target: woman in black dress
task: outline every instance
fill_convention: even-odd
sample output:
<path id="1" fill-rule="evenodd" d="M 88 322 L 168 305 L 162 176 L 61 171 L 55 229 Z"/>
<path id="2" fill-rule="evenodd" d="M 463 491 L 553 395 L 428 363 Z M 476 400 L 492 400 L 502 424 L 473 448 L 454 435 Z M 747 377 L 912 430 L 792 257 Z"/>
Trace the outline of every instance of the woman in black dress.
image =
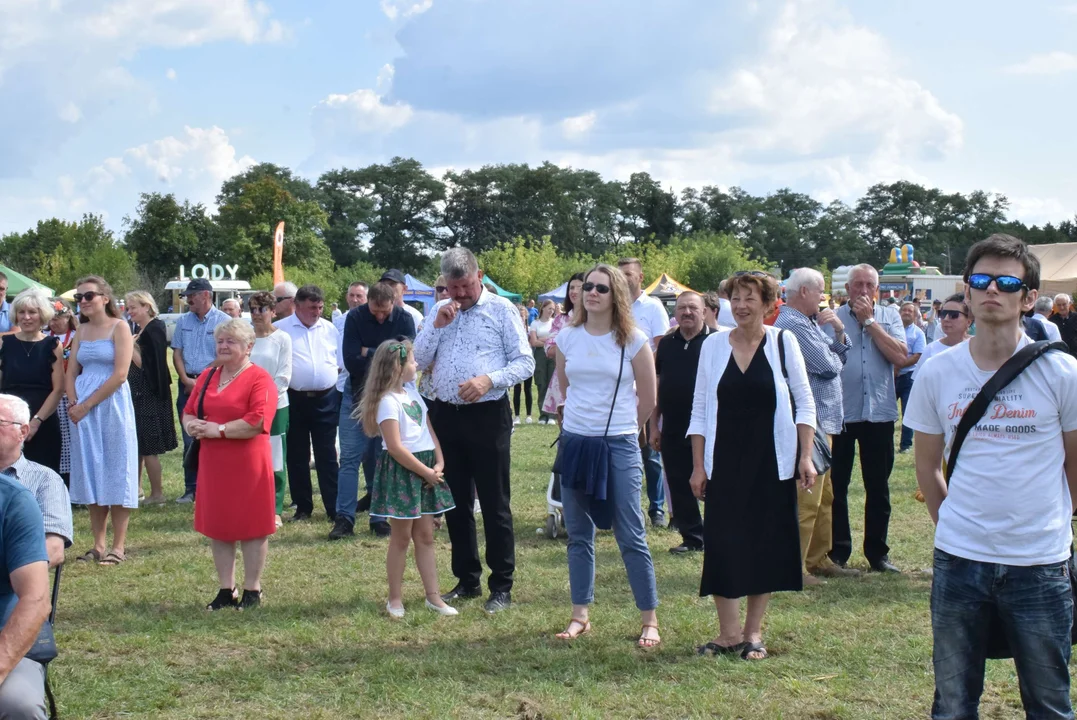
<path id="1" fill-rule="evenodd" d="M 689 434 L 696 460 L 691 481 L 694 493 L 705 500 L 704 561 L 700 594 L 713 596 L 719 618 L 719 635 L 698 650 L 703 654 L 738 654 L 747 661 L 767 658 L 760 631 L 770 592 L 802 590 L 802 581 L 796 482 L 807 490 L 813 486 L 816 474 L 811 456 L 816 411 L 796 337 L 762 323 L 773 310 L 779 290 L 775 280 L 762 272 L 735 275 L 730 284 L 731 302 L 737 328 L 712 335 L 701 348 Z M 740 624 L 739 597 L 748 597 L 745 624 Z M 794 470 L 799 471 L 799 480 L 793 482 Z"/>
<path id="2" fill-rule="evenodd" d="M 64 378 L 62 352 L 58 339 L 42 332 L 54 315 L 53 306 L 43 291 L 28 289 L 18 294 L 11 307 L 16 317 L 19 329 L 13 334 L 3 336 L 0 345 L 0 392 L 17 396 L 26 401 L 30 408 L 31 418 L 23 452 L 26 458 L 60 473 L 61 432 L 56 410 L 64 391 Z"/>
<path id="3" fill-rule="evenodd" d="M 135 413 L 140 465 L 144 464 L 150 481 L 151 491 L 144 504 L 160 504 L 166 501 L 162 488 L 162 470 L 159 456 L 178 447 L 173 410 L 171 387 L 172 381 L 167 362 L 167 345 L 165 324 L 156 317 L 158 313 L 156 303 L 150 294 L 144 291 L 132 291 L 125 296 L 126 308 L 132 320 L 139 328 L 135 335 L 131 366 L 128 375 Z M 139 468 L 140 496 L 142 472 Z"/>

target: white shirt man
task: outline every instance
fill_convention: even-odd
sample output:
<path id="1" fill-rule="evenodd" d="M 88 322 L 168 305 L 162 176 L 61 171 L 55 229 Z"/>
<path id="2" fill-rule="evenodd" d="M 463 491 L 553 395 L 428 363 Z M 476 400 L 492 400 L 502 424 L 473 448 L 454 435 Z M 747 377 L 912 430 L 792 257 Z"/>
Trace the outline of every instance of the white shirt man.
<path id="1" fill-rule="evenodd" d="M 1042 326 L 1048 340 L 1052 342 L 1061 342 L 1061 334 L 1057 325 L 1048 319 L 1053 310 L 1053 302 L 1051 298 L 1045 296 L 1037 299 L 1034 308 L 1033 321 L 1037 322 Z"/>

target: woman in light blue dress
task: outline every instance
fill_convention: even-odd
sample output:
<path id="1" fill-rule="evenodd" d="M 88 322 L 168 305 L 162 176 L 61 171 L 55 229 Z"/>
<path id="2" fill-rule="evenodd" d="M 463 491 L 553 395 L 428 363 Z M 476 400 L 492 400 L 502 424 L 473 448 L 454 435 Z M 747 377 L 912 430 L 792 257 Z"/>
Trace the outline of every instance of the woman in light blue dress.
<path id="1" fill-rule="evenodd" d="M 111 286 L 101 277 L 89 276 L 77 282 L 75 298 L 85 322 L 80 325 L 73 341 L 66 377 L 66 391 L 69 402 L 68 415 L 71 422 L 71 502 L 88 505 L 94 546 L 77 560 L 98 562 L 103 565 L 118 565 L 126 559 L 125 543 L 130 510 L 138 507 L 138 451 L 134 410 L 127 375 L 131 361 L 133 341 L 130 329 L 117 310 Z M 106 555 L 107 523 L 110 510 L 112 515 L 113 543 Z"/>

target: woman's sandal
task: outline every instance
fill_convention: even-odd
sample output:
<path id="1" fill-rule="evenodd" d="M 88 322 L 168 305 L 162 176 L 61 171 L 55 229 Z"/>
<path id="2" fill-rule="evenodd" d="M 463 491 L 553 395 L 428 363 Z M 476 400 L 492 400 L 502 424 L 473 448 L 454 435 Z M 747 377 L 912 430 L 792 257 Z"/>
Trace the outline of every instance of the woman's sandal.
<path id="1" fill-rule="evenodd" d="M 745 644 L 741 652 L 741 659 L 748 661 L 757 661 L 767 659 L 769 655 L 765 646 L 762 642 L 750 642 Z M 762 657 L 748 657 L 753 653 L 761 653 Z"/>
<path id="2" fill-rule="evenodd" d="M 723 655 L 740 655 L 747 644 L 742 642 L 731 645 L 723 645 L 713 642 L 709 642 L 704 645 L 697 647 L 697 654 L 706 657 L 717 657 Z"/>
<path id="3" fill-rule="evenodd" d="M 126 560 L 126 556 L 113 551 L 109 551 L 104 558 L 100 560 L 98 564 L 104 566 L 116 566 L 122 563 Z"/>
<path id="4" fill-rule="evenodd" d="M 647 650 L 653 649 L 659 646 L 662 642 L 661 638 L 653 638 L 645 637 L 644 634 L 647 628 L 651 628 L 657 631 L 659 627 L 655 625 L 643 624 L 637 644 L 640 649 Z"/>
<path id="5" fill-rule="evenodd" d="M 76 562 L 100 562 L 102 559 L 102 555 L 94 549 L 91 549 L 82 555 L 76 558 Z"/>
<path id="6" fill-rule="evenodd" d="M 570 641 L 591 632 L 592 628 L 590 621 L 583 621 L 573 618 L 570 621 L 565 631 L 555 634 L 556 639 Z M 573 625 L 579 625 L 582 629 L 573 635 L 571 632 Z"/>

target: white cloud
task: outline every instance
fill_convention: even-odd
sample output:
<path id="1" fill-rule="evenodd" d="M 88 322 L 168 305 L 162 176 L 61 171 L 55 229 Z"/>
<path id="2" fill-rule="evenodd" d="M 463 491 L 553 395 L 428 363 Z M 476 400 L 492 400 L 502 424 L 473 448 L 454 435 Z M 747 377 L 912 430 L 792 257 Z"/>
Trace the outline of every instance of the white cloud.
<path id="1" fill-rule="evenodd" d="M 58 116 L 65 122 L 73 124 L 78 122 L 82 117 L 82 113 L 80 108 L 72 102 L 69 102 L 59 110 Z"/>
<path id="2" fill-rule="evenodd" d="M 245 43 L 272 42 L 281 40 L 286 32 L 280 22 L 269 18 L 270 11 L 263 3 L 246 0 L 114 0 L 97 13 L 89 15 L 83 22 L 87 34 L 92 38 L 142 46 L 183 47 L 225 40 L 238 40 Z"/>
<path id="3" fill-rule="evenodd" d="M 431 8 L 433 4 L 433 0 L 381 0 L 380 6 L 383 12 L 390 20 L 405 19 L 424 13 Z"/>
<path id="4" fill-rule="evenodd" d="M 328 139 L 351 136 L 357 134 L 376 134 L 387 133 L 407 124 L 414 114 L 412 108 L 404 104 L 385 104 L 380 94 L 370 89 L 360 89 L 348 94 L 332 94 L 315 106 L 312 112 L 316 135 Z"/>
<path id="5" fill-rule="evenodd" d="M 255 161 L 248 156 L 240 158 L 223 129 L 214 126 L 208 129 L 185 127 L 182 137 L 171 136 L 129 149 L 125 153 L 125 162 L 139 169 L 150 172 L 158 180 L 167 184 L 175 184 L 179 179 L 217 189 L 224 180 L 249 168 Z"/>
<path id="6" fill-rule="evenodd" d="M 577 140 L 581 139 L 589 133 L 595 125 L 597 118 L 597 113 L 593 111 L 582 115 L 567 118 L 561 122 L 561 128 L 563 136 L 569 140 Z"/>
<path id="7" fill-rule="evenodd" d="M 1034 197 L 1021 197 L 1007 196 L 1010 203 L 1009 216 L 1029 224 L 1035 224 L 1042 225 L 1048 222 L 1056 223 L 1061 219 L 1073 216 L 1074 208 L 1053 197 L 1042 198 Z M 994 190 L 1000 194 L 1007 194 L 1002 190 Z"/>
<path id="8" fill-rule="evenodd" d="M 165 75 L 168 80 L 173 81 L 177 78 L 177 73 L 174 68 L 170 68 L 166 71 Z"/>
<path id="9" fill-rule="evenodd" d="M 1077 71 L 1077 54 L 1059 51 L 1034 55 L 1023 62 L 1009 66 L 1005 69 L 1009 74 L 1026 75 L 1054 75 Z"/>

